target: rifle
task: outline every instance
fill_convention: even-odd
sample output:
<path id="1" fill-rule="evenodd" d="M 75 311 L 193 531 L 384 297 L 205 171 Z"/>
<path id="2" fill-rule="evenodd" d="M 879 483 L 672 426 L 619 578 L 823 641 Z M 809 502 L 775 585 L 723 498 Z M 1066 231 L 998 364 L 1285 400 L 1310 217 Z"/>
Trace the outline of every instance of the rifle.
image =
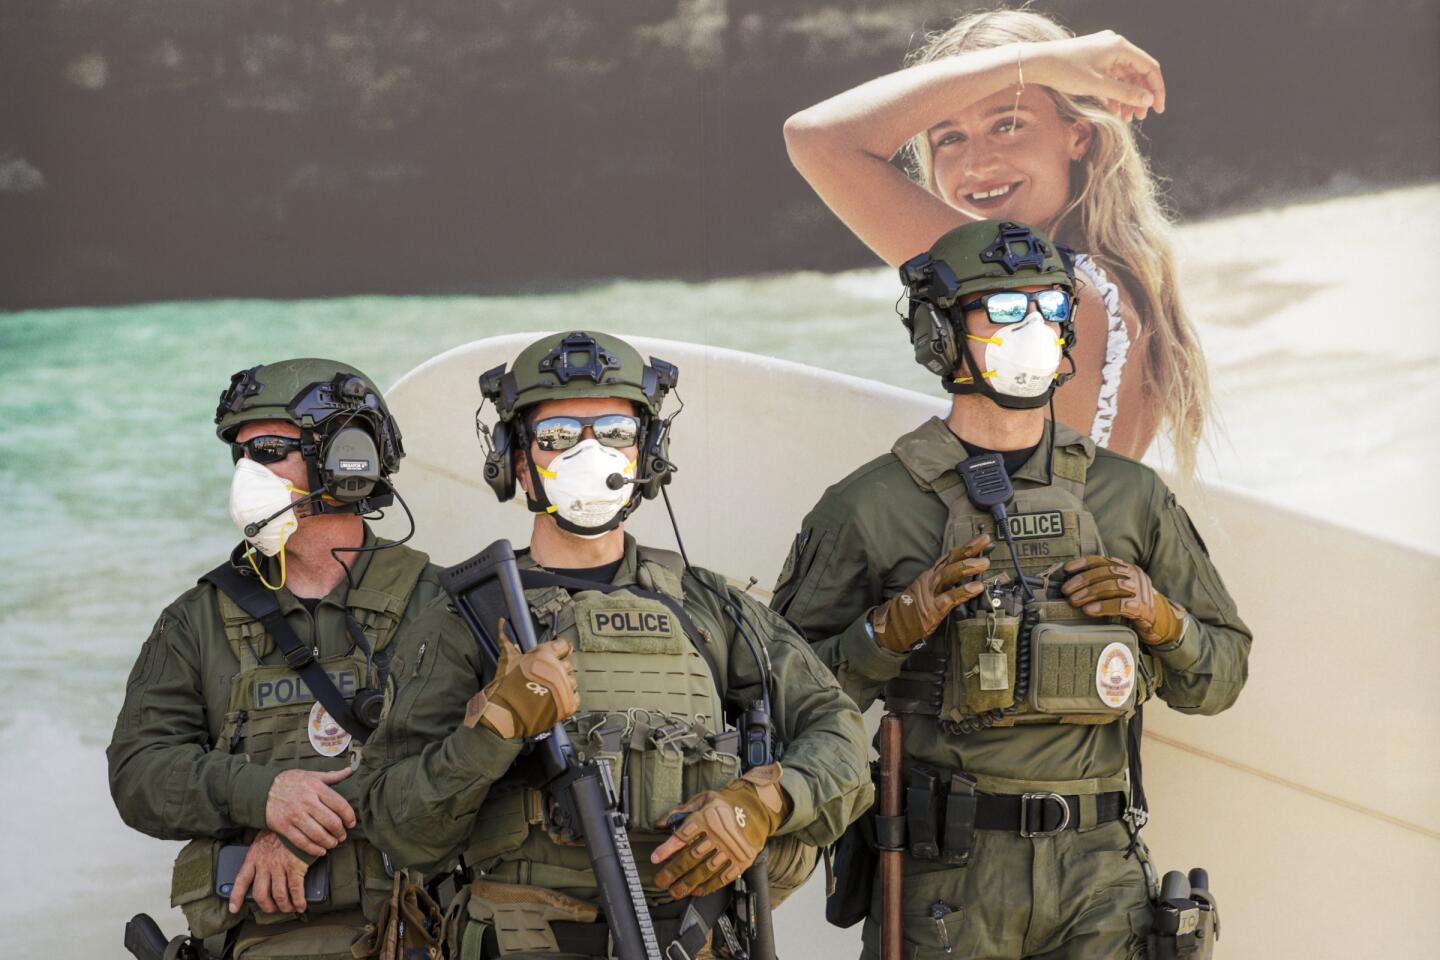
<path id="1" fill-rule="evenodd" d="M 582 837 L 595 875 L 600 909 L 605 918 L 618 960 L 663 960 L 625 827 L 626 823 L 608 764 L 598 760 L 581 761 L 562 723 L 557 723 L 542 740 L 538 738 L 546 786 L 555 800 L 562 828 Z M 498 659 L 498 638 L 492 639 L 477 610 L 487 609 L 481 592 L 497 580 L 520 649 L 526 652 L 538 646 L 534 626 L 511 543 L 501 538 L 470 559 L 441 572 L 440 580 L 467 626 L 476 637 L 487 659 Z"/>
<path id="2" fill-rule="evenodd" d="M 154 919 L 147 914 L 142 913 L 136 915 L 125 924 L 123 946 L 138 960 L 162 960 L 170 943 Z M 197 942 L 186 937 L 184 942 L 175 953 L 176 960 L 200 960 L 203 956 Z"/>
<path id="3" fill-rule="evenodd" d="M 881 869 L 881 960 L 900 960 L 902 949 L 903 849 L 881 844 L 879 854 Z M 902 815 L 902 722 L 898 714 L 888 713 L 881 720 L 879 733 L 880 779 L 879 816 L 893 823 Z"/>

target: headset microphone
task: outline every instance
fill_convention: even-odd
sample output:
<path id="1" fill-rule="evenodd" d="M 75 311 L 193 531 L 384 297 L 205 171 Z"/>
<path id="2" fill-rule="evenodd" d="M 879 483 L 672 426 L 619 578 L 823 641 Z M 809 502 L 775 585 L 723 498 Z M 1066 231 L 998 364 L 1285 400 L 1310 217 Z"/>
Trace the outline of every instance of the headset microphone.
<path id="1" fill-rule="evenodd" d="M 634 485 L 638 488 L 642 488 L 653 483 L 656 477 L 638 478 L 628 478 L 619 473 L 611 473 L 606 480 L 606 485 L 609 490 L 618 490 L 627 484 Z"/>
<path id="2" fill-rule="evenodd" d="M 324 491 L 308 494 L 294 501 L 263 519 L 257 522 L 247 524 L 242 531 L 245 538 L 250 539 L 255 537 L 268 523 L 289 511 L 303 504 L 314 500 L 324 495 Z"/>

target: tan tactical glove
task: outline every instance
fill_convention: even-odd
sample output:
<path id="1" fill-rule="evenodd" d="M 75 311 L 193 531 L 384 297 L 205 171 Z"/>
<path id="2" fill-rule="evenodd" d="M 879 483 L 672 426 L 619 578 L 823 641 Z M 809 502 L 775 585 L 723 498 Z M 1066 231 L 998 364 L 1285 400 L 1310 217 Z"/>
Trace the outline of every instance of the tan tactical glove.
<path id="1" fill-rule="evenodd" d="M 987 534 L 981 534 L 939 559 L 902 592 L 893 596 L 871 612 L 870 623 L 879 646 L 896 653 L 903 653 L 932 634 L 954 608 L 980 594 L 985 587 L 979 580 L 968 580 L 988 570 L 990 560 L 980 556 L 992 542 Z"/>
<path id="2" fill-rule="evenodd" d="M 1130 563 L 1102 556 L 1091 555 L 1068 561 L 1063 570 L 1072 575 L 1060 587 L 1072 606 L 1093 617 L 1118 616 L 1132 621 L 1138 635 L 1148 645 L 1161 645 L 1177 641 L 1182 635 L 1186 613 L 1183 608 L 1155 590 L 1146 572 Z"/>
<path id="3" fill-rule="evenodd" d="M 675 899 L 705 895 L 735 882 L 760 853 L 766 841 L 787 817 L 790 803 L 779 783 L 781 770 L 779 762 L 752 769 L 719 791 L 706 791 L 672 810 L 655 825 L 662 827 L 679 815 L 688 815 L 671 836 L 652 853 L 651 863 L 664 864 L 654 881 Z"/>
<path id="4" fill-rule="evenodd" d="M 509 637 L 506 621 L 502 618 L 499 622 L 500 653 L 495 678 L 468 702 L 464 723 L 473 728 L 478 722 L 505 739 L 535 736 L 574 714 L 580 705 L 574 666 L 567 661 L 572 649 L 568 641 L 561 639 L 546 642 L 523 654 Z"/>

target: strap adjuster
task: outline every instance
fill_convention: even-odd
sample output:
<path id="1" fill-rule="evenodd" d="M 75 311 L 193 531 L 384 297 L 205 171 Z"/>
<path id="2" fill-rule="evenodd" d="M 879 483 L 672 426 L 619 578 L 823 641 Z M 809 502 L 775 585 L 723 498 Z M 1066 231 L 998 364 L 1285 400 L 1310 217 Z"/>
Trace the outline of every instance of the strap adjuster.
<path id="1" fill-rule="evenodd" d="M 316 661 L 315 652 L 312 647 L 302 644 L 298 644 L 292 647 L 282 648 L 284 658 L 289 666 L 297 672 Z"/>
<path id="2" fill-rule="evenodd" d="M 1051 792 L 1023 794 L 1020 799 L 1019 816 L 1020 820 L 1019 833 L 1023 838 L 1052 837 L 1067 829 L 1071 820 L 1071 809 L 1064 796 Z M 1045 800 L 1051 800 L 1058 804 L 1061 814 L 1059 825 L 1051 829 L 1045 829 Z M 1035 829 L 1030 828 L 1031 801 L 1038 801 L 1036 818 L 1040 825 Z"/>

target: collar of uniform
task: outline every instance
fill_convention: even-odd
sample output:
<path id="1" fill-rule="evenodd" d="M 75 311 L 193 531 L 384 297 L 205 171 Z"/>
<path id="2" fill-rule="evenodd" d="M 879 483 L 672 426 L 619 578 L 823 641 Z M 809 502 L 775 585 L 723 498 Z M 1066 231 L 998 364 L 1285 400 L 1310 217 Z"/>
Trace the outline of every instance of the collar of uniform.
<path id="1" fill-rule="evenodd" d="M 343 577 L 334 589 L 321 600 L 321 604 L 331 604 L 345 609 L 351 582 L 358 584 L 362 581 L 373 556 L 373 550 L 355 553 L 341 551 L 339 555 L 350 567 L 349 578 Z M 257 563 L 267 582 L 276 583 L 281 575 L 278 557 L 265 557 L 256 552 Z M 274 592 L 282 612 L 287 613 L 304 606 L 286 586 Z M 242 542 L 232 554 L 231 562 L 243 575 L 253 577 L 254 572 L 245 558 L 246 543 Z M 362 547 L 369 548 L 378 545 L 378 539 L 367 523 L 362 522 L 364 534 L 362 540 Z"/>
<path id="2" fill-rule="evenodd" d="M 1095 446 L 1091 440 L 1062 423 L 1057 423 L 1047 420 L 1039 443 L 1030 457 L 1012 476 L 1012 480 L 1027 480 L 1045 486 L 1050 480 L 1047 469 L 1049 458 L 1050 432 L 1054 430 L 1054 440 L 1057 450 L 1068 449 L 1083 456 L 1087 465 L 1094 460 Z M 1061 468 L 1057 460 L 1056 474 L 1060 476 Z"/>
<path id="3" fill-rule="evenodd" d="M 637 582 L 638 568 L 638 545 L 634 537 L 624 532 L 622 562 L 612 581 L 613 585 L 629 585 Z M 528 546 L 517 553 L 517 565 L 521 570 L 542 569 L 540 565 L 533 559 Z"/>
<path id="4" fill-rule="evenodd" d="M 921 427 L 897 441 L 895 453 L 900 454 L 902 445 L 905 449 L 901 460 L 909 471 L 928 488 L 944 475 L 951 474 L 957 464 L 971 456 L 943 418 L 933 417 Z M 1012 480 L 1023 480 L 1044 486 L 1049 480 L 1047 469 L 1049 454 L 1050 432 L 1053 428 L 1057 451 L 1063 449 L 1083 458 L 1086 466 L 1094 460 L 1095 448 L 1094 442 L 1063 424 L 1056 424 L 1047 420 L 1039 442 L 1033 454 L 1012 476 Z M 1057 457 L 1056 476 L 1062 475 L 1063 466 Z"/>

